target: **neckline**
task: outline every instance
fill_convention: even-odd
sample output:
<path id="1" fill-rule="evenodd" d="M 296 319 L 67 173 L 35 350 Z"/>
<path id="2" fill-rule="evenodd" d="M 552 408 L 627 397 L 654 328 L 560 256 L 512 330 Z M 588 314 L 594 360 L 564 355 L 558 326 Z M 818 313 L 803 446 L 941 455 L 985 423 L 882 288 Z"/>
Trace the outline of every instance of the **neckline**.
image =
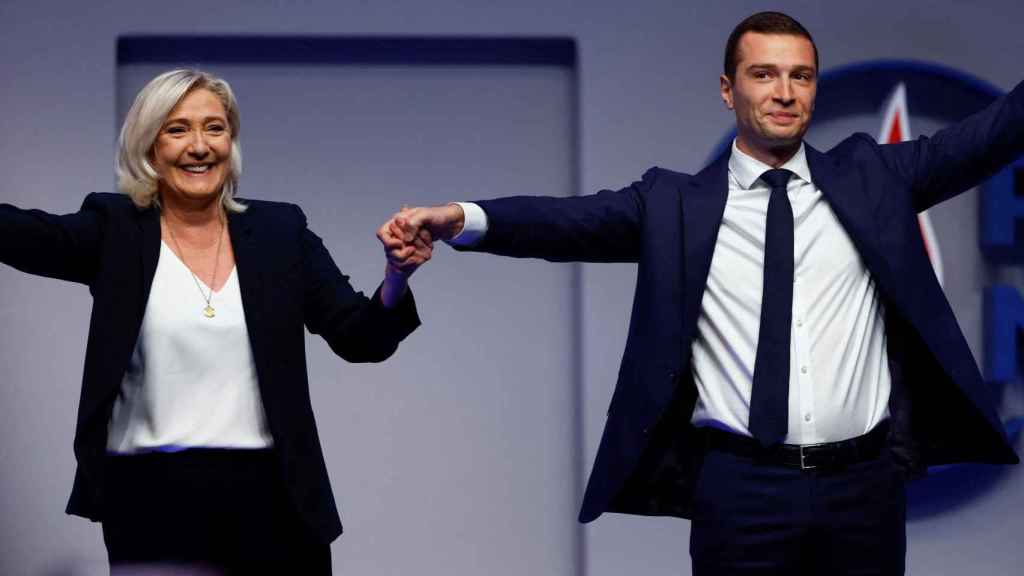
<path id="1" fill-rule="evenodd" d="M 165 251 L 170 253 L 174 260 L 190 274 L 194 277 L 199 284 L 207 291 L 214 295 L 218 295 L 225 291 L 236 275 L 237 267 L 237 262 L 233 266 L 220 290 L 214 290 L 193 272 L 165 241 L 161 237 L 161 252 Z"/>

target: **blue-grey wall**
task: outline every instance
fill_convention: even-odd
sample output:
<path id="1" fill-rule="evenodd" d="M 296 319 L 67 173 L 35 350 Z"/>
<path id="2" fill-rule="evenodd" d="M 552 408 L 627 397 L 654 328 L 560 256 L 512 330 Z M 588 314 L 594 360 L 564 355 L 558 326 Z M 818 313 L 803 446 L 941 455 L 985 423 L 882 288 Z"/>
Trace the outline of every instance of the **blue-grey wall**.
<path id="1" fill-rule="evenodd" d="M 338 574 L 405 574 L 412 565 L 424 574 L 517 573 L 509 564 L 523 573 L 608 575 L 625 573 L 680 574 L 689 569 L 686 521 L 610 515 L 582 529 L 573 524 L 580 472 L 557 462 L 570 457 L 589 472 L 624 341 L 635 272 L 631 266 L 581 266 L 578 292 L 564 293 L 573 271 L 545 263 L 527 270 L 522 264 L 454 254 L 441 247 L 436 260 L 413 279 L 427 324 L 409 340 L 396 363 L 373 370 L 313 362 L 314 399 L 323 400 L 337 369 L 337 386 L 358 390 L 349 397 L 367 407 L 318 402 L 316 409 L 348 531 L 333 547 Z M 1023 7 L 1011 0 L 979 4 L 951 1 L 829 3 L 797 1 L 705 3 L 658 0 L 628 3 L 600 0 L 301 2 L 7 2 L 0 3 L 0 72 L 4 112 L 0 115 L 1 201 L 58 211 L 74 210 L 86 191 L 112 189 L 112 154 L 117 124 L 115 42 L 118 34 L 230 34 L 572 36 L 579 46 L 578 148 L 581 192 L 627 184 L 653 164 L 689 171 L 698 169 L 733 121 L 716 94 L 724 38 L 739 19 L 759 9 L 784 9 L 799 18 L 816 36 L 824 69 L 874 58 L 918 58 L 968 71 L 1005 90 L 1021 79 Z M 73 472 L 71 442 L 90 301 L 83 288 L 29 277 L 4 269 L 0 273 L 0 512 L 0 574 L 46 574 L 66 569 L 98 574 L 105 554 L 97 525 L 62 515 Z M 977 500 L 909 525 L 910 574 L 1009 574 L 1019 572 L 1019 540 L 1024 531 L 1024 473 L 1014 470 Z M 366 255 L 339 241 L 329 246 L 343 266 L 351 258 L 373 261 L 372 230 L 389 215 L 384 207 L 424 198 L 463 198 L 506 191 L 483 176 L 468 178 L 452 165 L 447 189 L 407 190 L 383 187 L 369 195 L 339 188 L 336 195 L 300 200 L 322 230 L 332 225 L 325 216 L 353 210 L 365 218 Z M 447 386 L 441 399 L 423 394 L 431 382 L 409 382 L 398 376 L 433 357 L 456 363 L 468 356 L 501 363 L 510 383 L 534 378 L 532 370 L 555 372 L 546 384 L 566 387 L 553 401 L 570 402 L 577 379 L 582 391 L 581 406 L 560 411 L 517 400 L 516 389 L 486 382 L 460 396 Z M 422 477 L 396 474 L 401 462 L 421 463 L 425 442 L 387 442 L 387 458 L 371 450 L 383 445 L 367 433 L 368 443 L 330 435 L 349 423 L 378 425 L 417 407 L 437 411 L 432 437 L 453 443 L 447 460 L 433 461 Z M 483 322 L 447 317 L 460 311 L 441 293 L 449 270 L 464 274 L 463 297 Z M 475 282 L 507 267 L 521 284 L 516 303 L 493 300 L 491 286 Z M 581 368 L 549 356 L 538 361 L 531 345 L 542 337 L 581 355 Z M 480 486 L 492 477 L 474 470 L 506 467 L 504 449 L 521 459 L 507 484 Z M 345 159 L 329 146 L 319 148 L 324 170 L 345 171 Z M 358 286 L 369 291 L 378 276 L 368 265 L 352 272 Z M 359 388 L 378 373 L 395 375 L 386 392 Z M 570 298 L 580 301 L 579 326 L 566 328 L 565 303 Z M 272 146 L 260 157 L 255 148 L 246 158 L 251 167 L 275 162 Z M 952 234 L 942 241 L 971 251 L 976 239 Z M 502 315 L 525 318 L 521 328 L 502 334 Z M 566 454 L 573 434 L 581 434 L 582 455 Z M 282 102 L 292 97 L 289 82 L 272 85 Z M 255 181 L 242 181 L 254 196 L 273 197 Z M 281 121 L 245 115 L 248 127 Z M 472 351 L 454 349 L 452 338 L 476 343 Z M 561 195 L 559 184 L 527 191 Z M 413 405 L 383 408 L 401 400 L 406 389 Z M 409 507 L 436 515 L 425 519 L 409 513 Z M 306 137 L 331 142 L 334 135 L 312 133 Z M 520 441 L 523 426 L 540 433 Z M 563 424 L 579 416 L 580 432 Z M 542 394 L 531 379 L 525 394 Z M 510 522 L 506 510 L 525 510 Z"/>

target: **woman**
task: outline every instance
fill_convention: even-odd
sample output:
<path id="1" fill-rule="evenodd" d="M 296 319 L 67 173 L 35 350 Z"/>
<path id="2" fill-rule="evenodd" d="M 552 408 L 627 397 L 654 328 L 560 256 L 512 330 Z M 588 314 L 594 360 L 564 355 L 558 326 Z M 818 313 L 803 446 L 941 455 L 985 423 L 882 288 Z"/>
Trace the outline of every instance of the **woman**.
<path id="1" fill-rule="evenodd" d="M 339 356 L 353 362 L 384 361 L 419 323 L 407 278 L 431 254 L 430 239 L 390 252 L 384 280 L 370 299 L 352 289 L 296 205 L 234 199 L 241 170 L 238 106 L 227 82 L 195 70 L 174 70 L 156 77 L 138 94 L 122 126 L 117 165 L 121 194 L 89 194 L 78 213 L 58 215 L 0 205 L 0 260 L 26 272 L 88 284 L 94 299 L 75 442 L 78 469 L 67 512 L 101 521 L 111 565 L 164 563 L 207 566 L 223 573 L 273 572 L 303 574 L 330 574 L 329 544 L 342 531 L 323 460 L 308 394 L 303 326 L 322 336 Z"/>

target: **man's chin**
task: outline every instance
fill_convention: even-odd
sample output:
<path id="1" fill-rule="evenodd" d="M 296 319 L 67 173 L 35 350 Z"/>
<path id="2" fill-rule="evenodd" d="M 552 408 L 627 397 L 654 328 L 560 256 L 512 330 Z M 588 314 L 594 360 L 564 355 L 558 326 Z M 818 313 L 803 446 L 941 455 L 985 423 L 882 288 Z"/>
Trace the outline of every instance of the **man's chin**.
<path id="1" fill-rule="evenodd" d="M 767 135 L 765 143 L 769 149 L 786 149 L 799 146 L 803 139 L 804 132 L 799 130 L 794 131 L 778 132 Z"/>

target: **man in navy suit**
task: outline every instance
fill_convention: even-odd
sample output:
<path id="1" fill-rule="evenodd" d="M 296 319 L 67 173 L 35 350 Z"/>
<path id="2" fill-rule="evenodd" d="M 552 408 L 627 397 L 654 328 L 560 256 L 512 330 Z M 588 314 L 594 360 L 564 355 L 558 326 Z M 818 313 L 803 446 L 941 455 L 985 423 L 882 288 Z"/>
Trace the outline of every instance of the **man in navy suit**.
<path id="1" fill-rule="evenodd" d="M 627 343 L 600 447 L 579 516 L 586 523 L 607 511 L 692 518 L 691 552 L 695 574 L 903 574 L 905 561 L 905 478 L 936 464 L 955 462 L 1017 463 L 969 349 L 932 270 L 918 228 L 916 213 L 971 188 L 1024 152 L 1024 89 L 1020 86 L 988 108 L 931 137 L 885 147 L 858 133 L 824 154 L 802 142 L 814 109 L 818 68 L 817 50 L 808 31 L 785 14 L 764 12 L 741 21 L 728 40 L 719 93 L 736 118 L 737 135 L 731 149 L 695 176 L 654 167 L 629 188 L 573 198 L 517 197 L 401 211 L 378 232 L 392 258 L 418 265 L 411 243 L 419 234 L 444 239 L 461 249 L 556 261 L 637 262 L 638 279 Z"/>

